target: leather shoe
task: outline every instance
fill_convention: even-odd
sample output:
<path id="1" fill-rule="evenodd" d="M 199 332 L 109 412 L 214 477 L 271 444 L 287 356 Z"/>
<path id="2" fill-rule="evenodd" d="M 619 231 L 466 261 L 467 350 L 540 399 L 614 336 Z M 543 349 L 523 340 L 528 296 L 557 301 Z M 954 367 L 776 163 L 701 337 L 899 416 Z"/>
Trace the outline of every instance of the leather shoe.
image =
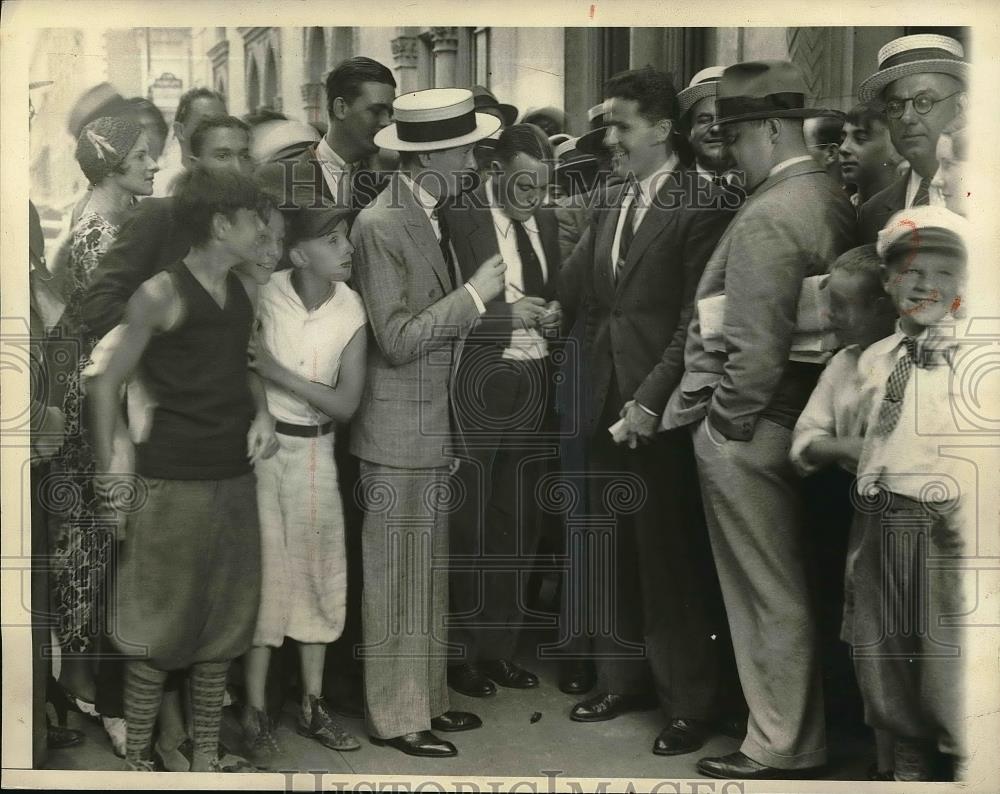
<path id="1" fill-rule="evenodd" d="M 653 699 L 638 695 L 622 695 L 610 693 L 603 693 L 579 703 L 573 707 L 570 717 L 573 721 L 588 722 L 595 722 L 609 720 L 631 711 L 646 710 L 656 708 L 657 703 Z"/>
<path id="2" fill-rule="evenodd" d="M 482 726 L 482 721 L 478 716 L 470 712 L 456 711 L 448 711 L 437 717 L 431 718 L 431 726 L 433 730 L 445 732 L 454 732 L 470 730 L 478 728 Z"/>
<path id="3" fill-rule="evenodd" d="M 563 693 L 579 695 L 585 694 L 592 690 L 596 683 L 596 676 L 592 662 L 585 660 L 563 662 L 560 667 L 559 688 Z"/>
<path id="4" fill-rule="evenodd" d="M 440 739 L 429 731 L 419 731 L 388 739 L 379 739 L 371 736 L 371 742 L 378 746 L 388 746 L 413 756 L 439 758 L 457 756 L 457 750 L 454 745 L 449 742 Z"/>
<path id="5" fill-rule="evenodd" d="M 814 767 L 806 769 L 781 769 L 758 763 L 740 751 L 737 751 L 724 756 L 703 758 L 698 761 L 696 767 L 700 774 L 710 777 L 722 779 L 735 779 L 762 780 L 813 777 L 820 767 Z"/>
<path id="6" fill-rule="evenodd" d="M 477 667 L 468 663 L 448 667 L 447 676 L 449 687 L 462 694 L 471 697 L 487 697 L 496 693 L 496 688 L 492 681 Z"/>
<path id="7" fill-rule="evenodd" d="M 525 689 L 537 687 L 539 682 L 538 676 L 505 659 L 492 660 L 482 664 L 482 671 L 487 677 L 500 686 L 511 688 Z"/>
<path id="8" fill-rule="evenodd" d="M 696 751 L 703 746 L 709 735 L 709 725 L 702 720 L 674 719 L 661 731 L 654 742 L 653 749 L 654 754 L 667 756 L 687 754 Z"/>

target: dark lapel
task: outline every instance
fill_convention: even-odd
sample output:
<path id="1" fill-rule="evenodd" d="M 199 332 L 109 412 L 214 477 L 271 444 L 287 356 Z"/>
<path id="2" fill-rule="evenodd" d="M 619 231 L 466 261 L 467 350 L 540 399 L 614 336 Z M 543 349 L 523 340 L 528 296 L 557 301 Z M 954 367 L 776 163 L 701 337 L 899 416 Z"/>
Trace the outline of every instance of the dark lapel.
<path id="1" fill-rule="evenodd" d="M 906 194 L 912 170 L 908 169 L 886 192 L 885 201 L 883 205 L 885 211 L 891 214 L 906 207 Z"/>
<path id="2" fill-rule="evenodd" d="M 460 260 L 465 277 L 470 277 L 480 265 L 499 253 L 495 227 L 484 188 L 480 185 L 471 195 L 463 197 L 464 203 L 463 209 L 453 214 L 460 215 L 464 225 L 465 243 L 472 252 L 472 261 L 466 262 Z M 462 231 L 454 230 L 453 237 Z M 471 268 L 471 272 L 465 272 L 467 268 Z"/>
<path id="3" fill-rule="evenodd" d="M 558 271 L 561 264 L 558 234 L 558 222 L 552 207 L 541 207 L 535 214 L 546 262 L 546 273 L 545 292 L 543 296 L 547 301 L 555 298 L 555 287 Z"/>
<path id="4" fill-rule="evenodd" d="M 452 280 L 431 223 L 425 211 L 417 201 L 409 186 L 400 177 L 395 176 L 397 184 L 390 188 L 394 191 L 391 195 L 398 196 L 404 213 L 403 218 L 405 227 L 417 250 L 432 268 L 446 294 L 452 291 Z"/>
<path id="5" fill-rule="evenodd" d="M 621 202 L 624 194 L 624 183 L 617 187 L 615 195 L 606 195 L 605 199 L 610 209 L 597 213 L 595 218 L 600 218 L 600 222 L 596 224 L 596 237 L 594 250 L 595 284 L 600 294 L 609 294 L 614 291 L 614 282 L 611 258 L 613 242 L 617 223 L 619 218 Z"/>
<path id="6" fill-rule="evenodd" d="M 683 205 L 679 206 L 680 190 L 684 189 L 683 171 L 674 171 L 668 177 L 663 179 L 656 196 L 636 231 L 625 262 L 617 280 L 616 291 L 620 291 L 651 243 L 676 221 L 678 211 L 687 206 L 686 193 Z"/>

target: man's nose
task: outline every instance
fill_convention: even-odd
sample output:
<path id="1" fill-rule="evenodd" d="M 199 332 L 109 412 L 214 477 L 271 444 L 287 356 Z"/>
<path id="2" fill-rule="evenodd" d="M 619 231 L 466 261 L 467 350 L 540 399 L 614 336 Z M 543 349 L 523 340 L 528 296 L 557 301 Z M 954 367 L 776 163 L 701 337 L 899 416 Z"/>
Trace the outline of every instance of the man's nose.
<path id="1" fill-rule="evenodd" d="M 610 148 L 618 144 L 617 132 L 613 126 L 609 126 L 605 132 L 604 141 L 605 146 Z"/>

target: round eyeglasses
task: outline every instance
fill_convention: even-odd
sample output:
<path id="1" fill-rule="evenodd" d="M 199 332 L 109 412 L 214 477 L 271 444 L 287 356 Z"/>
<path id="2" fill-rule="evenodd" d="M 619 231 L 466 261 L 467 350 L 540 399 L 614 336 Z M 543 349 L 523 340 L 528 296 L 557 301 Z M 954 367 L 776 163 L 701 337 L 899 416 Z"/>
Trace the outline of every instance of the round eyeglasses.
<path id="1" fill-rule="evenodd" d="M 885 104 L 885 111 L 889 118 L 898 119 L 902 117 L 907 103 L 912 101 L 914 109 L 919 115 L 927 115 L 935 105 L 964 91 L 960 90 L 939 99 L 934 99 L 929 93 L 921 92 L 912 97 L 890 99 Z"/>

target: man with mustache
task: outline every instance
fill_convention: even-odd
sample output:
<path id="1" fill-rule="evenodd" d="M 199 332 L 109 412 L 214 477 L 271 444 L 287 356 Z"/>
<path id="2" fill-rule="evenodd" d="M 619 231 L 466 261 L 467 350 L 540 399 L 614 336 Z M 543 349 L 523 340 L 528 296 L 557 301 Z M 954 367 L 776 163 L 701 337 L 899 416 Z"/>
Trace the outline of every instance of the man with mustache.
<path id="1" fill-rule="evenodd" d="M 956 40 L 945 35 L 919 34 L 899 38 L 890 42 L 879 51 L 879 69 L 858 88 L 861 101 L 881 101 L 885 106 L 891 140 L 896 149 L 911 164 L 908 172 L 887 188 L 874 196 L 862 206 L 859 217 L 861 243 L 874 243 L 878 233 L 895 212 L 906 207 L 926 205 L 944 206 L 943 198 L 932 182 L 937 170 L 936 145 L 942 130 L 958 113 L 967 109 L 968 101 L 966 90 L 968 64 L 964 60 L 964 47 Z"/>
<path id="2" fill-rule="evenodd" d="M 702 745 L 719 710 L 719 644 L 712 641 L 724 624 L 700 506 L 689 435 L 686 431 L 659 432 L 660 416 L 683 371 L 683 350 L 696 287 L 707 259 L 732 218 L 719 189 L 680 164 L 676 151 L 677 100 L 669 75 L 648 67 L 616 74 L 605 86 L 608 128 L 604 140 L 612 154 L 612 169 L 625 182 L 611 189 L 560 275 L 560 299 L 571 315 L 582 310 L 586 327 L 581 361 L 588 374 L 589 400 L 584 401 L 583 431 L 587 440 L 589 514 L 608 515 L 600 480 L 646 484 L 635 511 L 615 514 L 609 559 L 590 561 L 613 569 L 583 583 L 587 603 L 607 605 L 612 621 L 594 631 L 593 654 L 598 660 L 599 692 L 572 708 L 571 719 L 583 722 L 610 720 L 628 711 L 657 706 L 647 695 L 650 671 L 668 724 L 654 744 L 653 752 L 668 755 L 690 752 Z M 608 428 L 618 425 L 614 439 Z"/>

